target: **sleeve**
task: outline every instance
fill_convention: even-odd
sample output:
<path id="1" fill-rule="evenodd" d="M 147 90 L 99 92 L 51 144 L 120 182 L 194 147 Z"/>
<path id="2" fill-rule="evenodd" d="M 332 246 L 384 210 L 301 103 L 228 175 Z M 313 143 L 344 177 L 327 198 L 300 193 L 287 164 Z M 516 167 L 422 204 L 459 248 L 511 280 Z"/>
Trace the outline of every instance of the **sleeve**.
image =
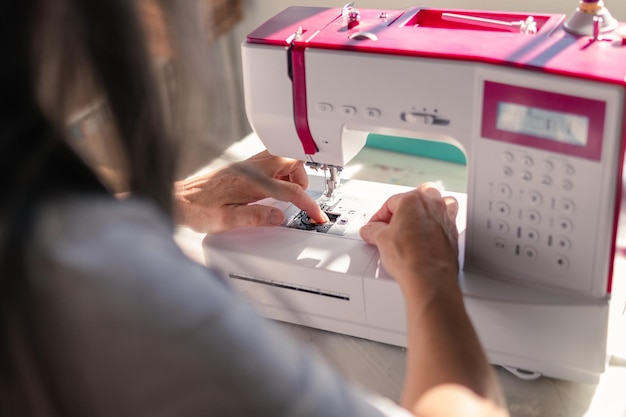
<path id="1" fill-rule="evenodd" d="M 269 321 L 256 315 L 252 307 L 206 268 L 186 258 L 173 241 L 171 233 L 156 216 L 144 207 L 120 210 L 116 207 L 107 209 L 63 210 L 53 218 L 55 227 L 45 228 L 31 262 L 39 306 L 43 341 L 61 397 L 73 407 L 86 407 L 97 415 L 178 417 L 199 415 L 296 417 L 371 416 L 408 416 L 407 412 L 390 401 L 361 391 L 346 382 L 312 350 L 295 342 Z"/>

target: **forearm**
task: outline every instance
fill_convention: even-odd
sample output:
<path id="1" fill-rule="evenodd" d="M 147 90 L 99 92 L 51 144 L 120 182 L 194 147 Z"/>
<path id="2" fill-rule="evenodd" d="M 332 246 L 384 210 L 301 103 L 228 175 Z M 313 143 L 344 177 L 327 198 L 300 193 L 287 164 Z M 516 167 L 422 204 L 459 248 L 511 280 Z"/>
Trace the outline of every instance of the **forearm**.
<path id="1" fill-rule="evenodd" d="M 403 396 L 403 405 L 412 410 L 419 398 L 430 388 L 447 383 L 459 384 L 467 387 L 480 396 L 491 400 L 497 404 L 503 404 L 502 394 L 492 369 L 487 360 L 474 329 L 464 308 L 462 295 L 456 283 L 429 288 L 425 297 L 425 291 L 415 288 L 404 290 L 407 297 L 408 345 L 407 371 Z"/>

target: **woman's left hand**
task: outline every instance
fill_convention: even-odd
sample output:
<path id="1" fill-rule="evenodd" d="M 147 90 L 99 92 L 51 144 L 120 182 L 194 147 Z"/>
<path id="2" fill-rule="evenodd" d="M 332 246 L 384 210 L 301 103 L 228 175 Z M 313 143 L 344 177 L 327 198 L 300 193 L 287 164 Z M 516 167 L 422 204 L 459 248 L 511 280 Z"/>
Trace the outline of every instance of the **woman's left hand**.
<path id="1" fill-rule="evenodd" d="M 327 222 L 328 218 L 318 205 L 305 191 L 308 186 L 308 176 L 301 161 L 271 155 L 268 151 L 264 151 L 246 160 L 233 163 L 210 173 L 176 182 L 174 194 L 177 223 L 187 226 L 197 232 L 209 233 L 217 233 L 240 227 L 279 225 L 285 220 L 281 209 L 257 204 L 250 204 L 268 197 L 290 202 L 306 212 L 311 218 L 319 223 Z"/>

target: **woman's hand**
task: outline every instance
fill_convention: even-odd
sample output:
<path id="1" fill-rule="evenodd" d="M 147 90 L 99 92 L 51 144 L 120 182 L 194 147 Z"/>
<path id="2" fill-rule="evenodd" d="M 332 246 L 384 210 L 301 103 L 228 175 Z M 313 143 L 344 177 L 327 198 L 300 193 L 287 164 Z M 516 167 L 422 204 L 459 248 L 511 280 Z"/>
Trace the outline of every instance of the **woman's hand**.
<path id="1" fill-rule="evenodd" d="M 457 281 L 459 271 L 458 256 L 458 233 L 455 222 L 459 204 L 454 198 L 442 196 L 432 184 L 425 184 L 412 191 L 392 196 L 361 230 L 361 235 L 365 241 L 378 247 L 382 264 L 398 283 L 404 295 L 407 321 L 407 369 L 402 404 L 419 416 L 507 416 L 506 410 L 501 406 L 504 402 L 500 387 L 465 309 L 463 296 Z"/>
<path id="2" fill-rule="evenodd" d="M 250 204 L 269 197 L 282 201 L 288 201 L 305 211 L 311 218 L 320 223 L 328 222 L 328 218 L 318 205 L 305 191 L 308 186 L 308 176 L 301 161 L 273 156 L 266 150 L 246 160 L 237 162 L 207 174 L 184 180 L 175 183 L 176 221 L 198 232 L 208 232 L 215 233 L 245 226 L 259 226 L 280 225 L 284 220 L 284 214 L 280 209 L 256 204 Z"/>
<path id="3" fill-rule="evenodd" d="M 458 274 L 458 233 L 455 221 L 458 210 L 458 202 L 452 197 L 443 197 L 434 185 L 427 183 L 412 191 L 390 197 L 379 210 L 361 230 L 361 236 L 365 241 L 378 247 L 383 266 L 399 283 L 402 288 L 413 286 L 416 277 L 423 278 L 434 276 L 456 278 Z"/>

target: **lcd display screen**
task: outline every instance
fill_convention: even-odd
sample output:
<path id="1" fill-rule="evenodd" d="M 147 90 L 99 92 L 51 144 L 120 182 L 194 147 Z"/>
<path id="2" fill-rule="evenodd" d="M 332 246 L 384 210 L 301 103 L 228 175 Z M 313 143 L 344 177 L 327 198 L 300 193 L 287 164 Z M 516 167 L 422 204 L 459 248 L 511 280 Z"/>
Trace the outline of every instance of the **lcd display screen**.
<path id="1" fill-rule="evenodd" d="M 501 130 L 519 134 L 523 134 L 558 142 L 581 146 L 587 146 L 589 127 L 589 118 L 585 116 L 536 108 L 502 101 L 498 103 L 496 121 L 496 127 Z"/>

